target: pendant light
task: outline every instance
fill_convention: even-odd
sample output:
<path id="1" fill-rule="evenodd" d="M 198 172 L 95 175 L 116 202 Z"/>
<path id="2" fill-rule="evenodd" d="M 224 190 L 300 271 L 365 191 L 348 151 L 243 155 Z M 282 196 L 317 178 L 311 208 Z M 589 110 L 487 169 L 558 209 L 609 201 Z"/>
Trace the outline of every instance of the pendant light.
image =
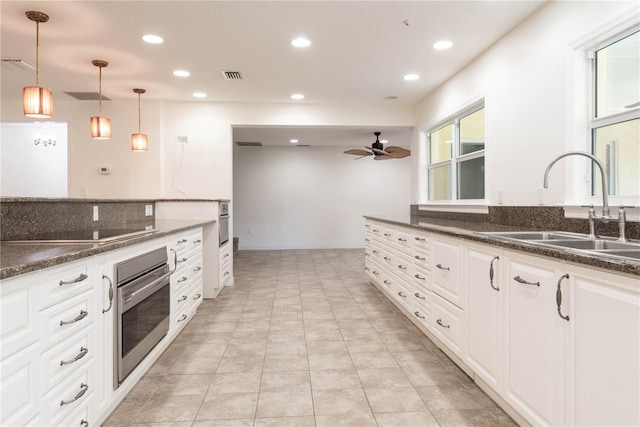
<path id="1" fill-rule="evenodd" d="M 138 94 L 138 133 L 132 134 L 131 141 L 131 150 L 133 151 L 146 152 L 148 148 L 148 140 L 147 135 L 140 132 L 141 115 L 140 100 L 140 95 L 146 92 L 145 89 L 135 88 L 137 89 L 133 89 L 134 93 Z"/>
<path id="2" fill-rule="evenodd" d="M 92 64 L 99 68 L 99 112 L 98 116 L 93 116 L 90 120 L 91 138 L 96 139 L 110 139 L 112 135 L 111 121 L 108 117 L 102 116 L 102 111 L 101 107 L 102 101 L 102 68 L 106 67 L 108 66 L 108 62 L 101 60 L 93 60 Z"/>
<path id="3" fill-rule="evenodd" d="M 26 15 L 29 20 L 36 22 L 36 86 L 26 86 L 23 90 L 23 107 L 24 115 L 28 117 L 39 118 L 51 118 L 53 114 L 53 96 L 51 90 L 47 88 L 39 87 L 39 24 L 49 21 L 49 16 L 44 13 L 35 11 L 27 11 Z"/>

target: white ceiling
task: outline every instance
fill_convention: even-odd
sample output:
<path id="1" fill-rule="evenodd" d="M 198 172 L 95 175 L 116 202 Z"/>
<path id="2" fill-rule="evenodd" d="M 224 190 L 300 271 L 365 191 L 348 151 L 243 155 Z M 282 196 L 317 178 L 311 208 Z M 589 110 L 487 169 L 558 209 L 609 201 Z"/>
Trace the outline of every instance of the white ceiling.
<path id="1" fill-rule="evenodd" d="M 545 0 L 523 1 L 3 1 L 0 5 L 2 59 L 22 59 L 35 65 L 35 24 L 26 18 L 25 11 L 36 10 L 49 14 L 51 20 L 40 25 L 40 85 L 51 88 L 57 100 L 72 100 L 65 92 L 98 92 L 98 70 L 90 62 L 96 58 L 110 63 L 103 71 L 103 94 L 112 99 L 136 99 L 132 88 L 146 88 L 145 99 L 193 101 L 192 92 L 207 92 L 206 102 L 233 102 L 413 105 L 541 6 Z M 35 71 L 16 69 L 3 65 L 1 77 L 1 100 L 20 100 L 22 87 L 35 84 Z M 151 45 L 141 41 L 141 35 L 149 33 L 163 36 L 163 45 Z M 303 49 L 292 48 L 290 40 L 305 35 L 313 44 Z M 453 41 L 454 47 L 445 51 L 434 50 L 431 45 L 442 38 Z M 244 81 L 224 80 L 222 70 L 242 72 Z M 189 69 L 191 77 L 179 78 L 171 75 L 174 69 Z M 406 73 L 417 73 L 422 77 L 413 83 L 402 80 Z M 305 94 L 303 101 L 291 101 L 290 95 L 297 92 Z M 327 138 L 338 140 L 335 132 Z M 367 129 L 368 134 L 380 129 Z"/>

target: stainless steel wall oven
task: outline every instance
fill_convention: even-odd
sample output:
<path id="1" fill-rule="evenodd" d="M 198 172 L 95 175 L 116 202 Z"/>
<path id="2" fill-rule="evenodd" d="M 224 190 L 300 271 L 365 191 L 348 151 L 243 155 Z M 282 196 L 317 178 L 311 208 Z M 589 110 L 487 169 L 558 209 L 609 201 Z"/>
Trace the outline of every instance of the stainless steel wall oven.
<path id="1" fill-rule="evenodd" d="M 218 219 L 219 235 L 219 246 L 222 246 L 229 241 L 229 201 L 224 200 L 219 202 L 219 215 Z"/>
<path id="2" fill-rule="evenodd" d="M 117 388 L 131 372 L 166 334 L 169 330 L 170 314 L 170 273 L 166 246 L 114 265 L 117 285 L 115 339 L 115 360 L 114 387 Z"/>

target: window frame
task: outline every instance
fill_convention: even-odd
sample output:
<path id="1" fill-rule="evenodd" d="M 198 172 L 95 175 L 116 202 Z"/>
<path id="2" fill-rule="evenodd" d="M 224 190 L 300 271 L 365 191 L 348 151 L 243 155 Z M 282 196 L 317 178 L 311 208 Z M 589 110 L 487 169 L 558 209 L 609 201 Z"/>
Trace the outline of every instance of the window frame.
<path id="1" fill-rule="evenodd" d="M 467 154 L 460 154 L 460 121 L 465 118 L 481 110 L 485 109 L 486 114 L 486 104 L 484 97 L 483 98 L 459 110 L 443 119 L 436 122 L 421 133 L 425 155 L 424 169 L 425 173 L 422 183 L 425 185 L 423 193 L 425 198 L 426 204 L 433 205 L 449 204 L 462 205 L 474 205 L 486 203 L 486 128 L 486 115 L 484 126 L 485 131 L 484 144 L 484 148 Z M 479 158 L 485 158 L 485 167 L 484 176 L 485 182 L 484 197 L 480 199 L 459 199 L 460 192 L 458 178 L 458 166 L 465 161 L 473 160 Z M 431 134 L 445 127 L 453 124 L 453 139 L 450 158 L 435 163 L 431 163 Z M 431 170 L 448 165 L 450 165 L 450 188 L 451 198 L 447 199 L 430 199 L 429 186 L 429 174 Z"/>

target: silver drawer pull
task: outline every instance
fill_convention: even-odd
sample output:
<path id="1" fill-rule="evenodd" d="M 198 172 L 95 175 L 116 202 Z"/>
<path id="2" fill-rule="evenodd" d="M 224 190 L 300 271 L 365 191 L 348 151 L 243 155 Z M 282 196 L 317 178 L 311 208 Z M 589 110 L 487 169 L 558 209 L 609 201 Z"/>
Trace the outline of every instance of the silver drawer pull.
<path id="1" fill-rule="evenodd" d="M 87 384 L 82 383 L 80 387 L 81 389 L 76 396 L 72 399 L 67 401 L 63 400 L 60 402 L 60 406 L 67 405 L 72 403 L 78 400 L 88 391 L 89 387 Z"/>
<path id="2" fill-rule="evenodd" d="M 385 238 L 386 237 L 390 237 L 392 235 L 388 233 L 384 233 Z"/>
<path id="3" fill-rule="evenodd" d="M 185 281 L 189 279 L 185 276 L 182 277 L 176 281 L 178 282 L 176 283 L 180 283 Z"/>
<path id="4" fill-rule="evenodd" d="M 193 272 L 197 272 L 201 270 L 202 268 L 201 266 L 197 266 L 197 267 L 193 269 Z"/>
<path id="5" fill-rule="evenodd" d="M 426 278 L 422 276 L 418 275 L 420 274 L 416 274 L 413 276 L 417 279 L 422 280 L 426 280 Z"/>
<path id="6" fill-rule="evenodd" d="M 403 238 L 398 238 L 397 240 L 401 242 L 406 242 L 407 240 Z"/>
<path id="7" fill-rule="evenodd" d="M 413 294 L 419 299 L 425 300 L 427 298 L 423 296 L 422 296 L 418 293 Z"/>
<path id="8" fill-rule="evenodd" d="M 225 253 L 223 257 L 224 258 L 231 256 L 229 255 L 231 254 Z"/>
<path id="9" fill-rule="evenodd" d="M 365 256 L 370 256 L 370 253 L 369 252 L 365 252 Z"/>
<path id="10" fill-rule="evenodd" d="M 193 300 L 197 300 L 201 298 L 202 295 L 199 293 L 194 297 L 193 296 Z"/>
<path id="11" fill-rule="evenodd" d="M 73 363 L 81 359 L 87 354 L 89 350 L 85 347 L 81 347 L 79 352 L 73 359 L 65 361 L 66 360 L 61 360 L 60 362 L 60 366 Z"/>
<path id="12" fill-rule="evenodd" d="M 370 242 L 371 240 L 367 238 L 365 238 L 366 243 L 367 242 Z"/>
<path id="13" fill-rule="evenodd" d="M 187 260 L 187 258 L 185 257 L 181 258 L 183 259 L 176 260 L 176 265 L 177 263 L 186 262 Z"/>
<path id="14" fill-rule="evenodd" d="M 417 255 L 415 256 L 414 257 L 414 258 L 421 261 L 425 261 L 426 259 L 426 257 L 422 257 L 418 255 Z"/>
<path id="15" fill-rule="evenodd" d="M 230 274 L 230 273 L 231 272 L 227 271 L 222 275 L 225 276 L 226 276 Z"/>
<path id="16" fill-rule="evenodd" d="M 384 256 L 383 259 L 387 261 L 391 261 L 391 258 L 386 256 Z"/>
<path id="17" fill-rule="evenodd" d="M 378 229 L 373 229 L 372 231 L 377 233 L 380 231 Z"/>
<path id="18" fill-rule="evenodd" d="M 372 227 L 368 224 L 365 224 L 365 228 L 370 228 Z"/>
<path id="19" fill-rule="evenodd" d="M 449 271 L 450 269 L 449 267 L 445 267 L 440 264 L 437 264 L 436 266 L 437 268 L 442 270 Z"/>
<path id="20" fill-rule="evenodd" d="M 562 306 L 562 297 L 561 284 L 564 279 L 569 279 L 569 274 L 565 274 L 558 279 L 557 285 L 556 298 L 558 315 L 563 319 L 567 321 L 571 320 L 570 319 L 569 315 L 563 315 L 561 310 Z"/>
<path id="21" fill-rule="evenodd" d="M 493 267 L 494 261 L 501 259 L 498 257 L 500 256 L 496 256 L 491 260 L 490 264 L 489 275 L 490 281 L 490 285 L 495 291 L 499 291 L 500 290 L 498 286 L 494 286 L 493 282 L 494 276 L 494 265 Z"/>
<path id="22" fill-rule="evenodd" d="M 202 241 L 201 239 L 197 239 L 193 241 L 194 244 L 201 243 Z"/>
<path id="23" fill-rule="evenodd" d="M 187 315 L 183 314 L 177 321 L 179 322 L 183 321 L 187 319 Z"/>
<path id="24" fill-rule="evenodd" d="M 406 267 L 402 265 L 398 265 L 398 268 L 402 270 L 407 270 L 407 267 Z"/>
<path id="25" fill-rule="evenodd" d="M 375 254 L 379 254 L 379 251 L 375 250 L 373 250 L 374 255 Z"/>
<path id="26" fill-rule="evenodd" d="M 383 283 L 387 285 L 391 285 L 391 282 L 387 280 L 384 280 Z"/>
<path id="27" fill-rule="evenodd" d="M 178 298 L 177 302 L 181 302 L 186 300 L 188 298 L 186 297 L 188 296 L 184 295 L 179 299 Z"/>
<path id="28" fill-rule="evenodd" d="M 519 283 L 528 285 L 540 287 L 540 282 L 530 282 L 526 280 L 521 278 L 520 276 L 517 276 L 512 279 Z"/>
<path id="29" fill-rule="evenodd" d="M 406 298 L 407 296 L 406 294 L 401 291 L 397 292 L 397 294 L 401 297 Z"/>
<path id="30" fill-rule="evenodd" d="M 379 276 L 379 272 L 378 272 L 374 270 L 372 273 L 377 276 L 378 274 Z"/>
<path id="31" fill-rule="evenodd" d="M 419 318 L 424 319 L 425 319 L 425 316 L 421 315 L 417 310 L 415 313 L 414 311 L 414 315 Z"/>
<path id="32" fill-rule="evenodd" d="M 89 422 L 85 420 L 81 420 L 80 424 L 81 426 L 82 427 L 89 427 Z"/>
<path id="33" fill-rule="evenodd" d="M 419 237 L 415 237 L 413 238 L 417 241 L 420 241 L 423 242 L 427 240 L 424 238 Z"/>
<path id="34" fill-rule="evenodd" d="M 181 239 L 177 241 L 177 245 L 178 244 L 186 243 L 187 241 L 187 239 Z"/>
<path id="35" fill-rule="evenodd" d="M 61 326 L 74 323 L 79 321 L 87 317 L 88 313 L 87 311 L 83 310 L 81 310 L 79 315 L 75 318 L 73 320 L 67 321 L 60 321 L 60 326 Z"/>
<path id="36" fill-rule="evenodd" d="M 365 268 L 365 271 L 370 271 L 370 268 L 367 266 L 365 266 L 364 270 Z"/>
<path id="37" fill-rule="evenodd" d="M 440 326 L 444 328 L 450 328 L 450 325 L 445 325 L 443 324 L 441 319 L 437 319 L 436 323 Z"/>
<path id="38" fill-rule="evenodd" d="M 89 276 L 83 273 L 76 278 L 72 280 L 66 281 L 60 280 L 59 282 L 59 286 L 60 286 L 77 283 L 81 282 L 87 279 L 88 277 Z"/>

